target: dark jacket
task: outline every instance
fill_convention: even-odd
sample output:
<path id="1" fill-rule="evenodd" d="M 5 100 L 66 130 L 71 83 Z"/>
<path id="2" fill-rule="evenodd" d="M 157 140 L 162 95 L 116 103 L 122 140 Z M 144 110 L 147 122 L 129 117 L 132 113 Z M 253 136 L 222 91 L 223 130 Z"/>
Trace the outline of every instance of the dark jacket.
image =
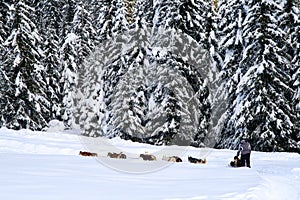
<path id="1" fill-rule="evenodd" d="M 242 140 L 240 144 L 238 150 L 237 155 L 238 157 L 241 152 L 241 155 L 247 154 L 251 153 L 251 147 L 249 143 L 243 140 Z"/>

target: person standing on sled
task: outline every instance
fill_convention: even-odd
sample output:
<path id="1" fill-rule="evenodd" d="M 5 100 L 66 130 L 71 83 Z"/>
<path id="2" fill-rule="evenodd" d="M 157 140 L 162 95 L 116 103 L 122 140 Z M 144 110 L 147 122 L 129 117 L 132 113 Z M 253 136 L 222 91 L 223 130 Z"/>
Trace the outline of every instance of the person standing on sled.
<path id="1" fill-rule="evenodd" d="M 241 153 L 241 162 L 243 166 L 247 166 L 247 167 L 251 168 L 250 164 L 250 160 L 251 148 L 250 143 L 243 139 L 240 143 L 237 154 L 238 157 Z"/>

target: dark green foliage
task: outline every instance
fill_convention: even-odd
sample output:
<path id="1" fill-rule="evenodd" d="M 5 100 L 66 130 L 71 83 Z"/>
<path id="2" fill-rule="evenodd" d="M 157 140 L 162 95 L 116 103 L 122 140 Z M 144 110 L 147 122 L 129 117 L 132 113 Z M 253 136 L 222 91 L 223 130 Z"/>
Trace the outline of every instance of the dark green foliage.
<path id="1" fill-rule="evenodd" d="M 237 138 L 247 138 L 252 142 L 253 149 L 264 151 L 295 151 L 297 148 L 297 139 L 293 131 L 295 115 L 292 105 L 293 89 L 290 85 L 291 79 L 291 70 L 293 67 L 289 61 L 289 56 L 284 49 L 282 44 L 286 43 L 283 33 L 279 26 L 279 22 L 273 17 L 279 14 L 281 10 L 278 4 L 270 2 L 252 0 L 247 2 L 248 12 L 242 27 L 244 43 L 243 57 L 237 67 L 233 70 L 238 69 L 237 73 L 233 75 L 237 77 L 237 82 L 235 95 L 230 103 L 228 111 L 228 120 L 225 125 L 223 135 L 223 139 L 219 142 L 219 147 L 230 147 L 235 148 L 237 144 Z"/>
<path id="2" fill-rule="evenodd" d="M 19 129 L 22 128 L 31 128 L 35 130 L 42 129 L 50 119 L 49 100 L 46 94 L 47 89 L 43 77 L 43 72 L 44 68 L 40 61 L 43 59 L 43 53 L 40 47 L 41 38 L 40 37 L 36 25 L 32 19 L 35 19 L 34 13 L 34 9 L 28 1 L 17 1 L 11 5 L 10 14 L 12 24 L 10 34 L 7 38 L 4 45 L 8 51 L 4 58 L 2 69 L 4 80 L 5 89 L 2 94 L 1 110 L 2 112 L 2 122 L 6 127 Z"/>
<path id="3" fill-rule="evenodd" d="M 207 135 L 217 141 L 216 148 L 236 148 L 239 138 L 248 138 L 255 150 L 270 151 L 299 151 L 300 147 L 300 21 L 299 2 L 295 0 L 264 1 L 256 0 L 243 1 L 233 0 L 220 0 L 216 10 L 209 0 L 135 0 L 100 0 L 83 1 L 79 0 L 43 0 L 39 1 L 19 0 L 1 0 L 0 8 L 0 125 L 15 129 L 26 128 L 40 131 L 53 119 L 64 120 L 66 128 L 72 128 L 76 119 L 83 131 L 83 135 L 112 137 L 119 136 L 125 139 L 159 145 L 166 144 L 174 144 L 202 146 Z M 199 48 L 203 49 L 211 59 L 210 67 L 202 57 Z M 172 44 L 171 39 L 180 39 Z M 177 34 L 185 37 L 173 37 Z"/>

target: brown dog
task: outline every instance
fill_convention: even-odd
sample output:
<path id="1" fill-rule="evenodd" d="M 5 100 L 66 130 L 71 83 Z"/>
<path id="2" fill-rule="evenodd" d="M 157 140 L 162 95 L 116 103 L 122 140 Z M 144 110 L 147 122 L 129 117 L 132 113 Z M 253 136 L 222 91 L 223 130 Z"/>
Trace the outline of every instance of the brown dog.
<path id="1" fill-rule="evenodd" d="M 154 155 L 146 154 L 140 154 L 140 157 L 144 159 L 142 160 L 146 160 L 151 161 L 156 160 L 156 157 Z"/>
<path id="2" fill-rule="evenodd" d="M 128 157 L 126 155 L 121 152 L 119 154 L 117 153 L 112 153 L 110 152 L 106 155 L 111 158 L 125 159 Z"/>
<path id="3" fill-rule="evenodd" d="M 206 159 L 202 159 L 194 158 L 190 156 L 189 155 L 188 160 L 190 163 L 201 164 L 206 164 L 207 160 L 206 162 Z"/>
<path id="4" fill-rule="evenodd" d="M 97 153 L 93 153 L 84 151 L 80 151 L 79 154 L 79 155 L 84 156 L 95 156 L 95 157 L 99 155 Z"/>

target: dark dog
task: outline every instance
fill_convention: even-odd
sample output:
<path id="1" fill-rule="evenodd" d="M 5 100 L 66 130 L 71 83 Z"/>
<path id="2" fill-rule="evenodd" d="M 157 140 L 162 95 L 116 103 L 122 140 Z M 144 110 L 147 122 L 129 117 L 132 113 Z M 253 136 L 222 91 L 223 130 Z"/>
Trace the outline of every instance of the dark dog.
<path id="1" fill-rule="evenodd" d="M 241 160 L 238 156 L 234 156 L 234 161 L 231 161 L 230 164 L 231 167 L 242 167 L 243 165 Z"/>
<path id="2" fill-rule="evenodd" d="M 83 151 L 81 151 L 80 150 L 79 155 L 84 156 L 98 156 L 98 154 L 96 153 L 87 152 Z"/>
<path id="3" fill-rule="evenodd" d="M 147 160 L 151 161 L 156 160 L 156 157 L 154 155 L 144 154 L 140 154 L 140 157 L 144 159 L 142 160 Z"/>
<path id="4" fill-rule="evenodd" d="M 207 160 L 206 162 L 206 159 L 202 159 L 194 158 L 190 156 L 189 155 L 188 160 L 190 163 L 201 164 L 206 164 Z"/>
<path id="5" fill-rule="evenodd" d="M 119 154 L 117 153 L 112 153 L 110 152 L 106 155 L 111 158 L 126 159 L 127 158 L 126 155 L 121 152 Z"/>
<path id="6" fill-rule="evenodd" d="M 169 162 L 182 162 L 182 159 L 176 156 L 172 156 L 168 157 L 167 156 L 163 156 L 162 160 L 165 160 Z"/>

